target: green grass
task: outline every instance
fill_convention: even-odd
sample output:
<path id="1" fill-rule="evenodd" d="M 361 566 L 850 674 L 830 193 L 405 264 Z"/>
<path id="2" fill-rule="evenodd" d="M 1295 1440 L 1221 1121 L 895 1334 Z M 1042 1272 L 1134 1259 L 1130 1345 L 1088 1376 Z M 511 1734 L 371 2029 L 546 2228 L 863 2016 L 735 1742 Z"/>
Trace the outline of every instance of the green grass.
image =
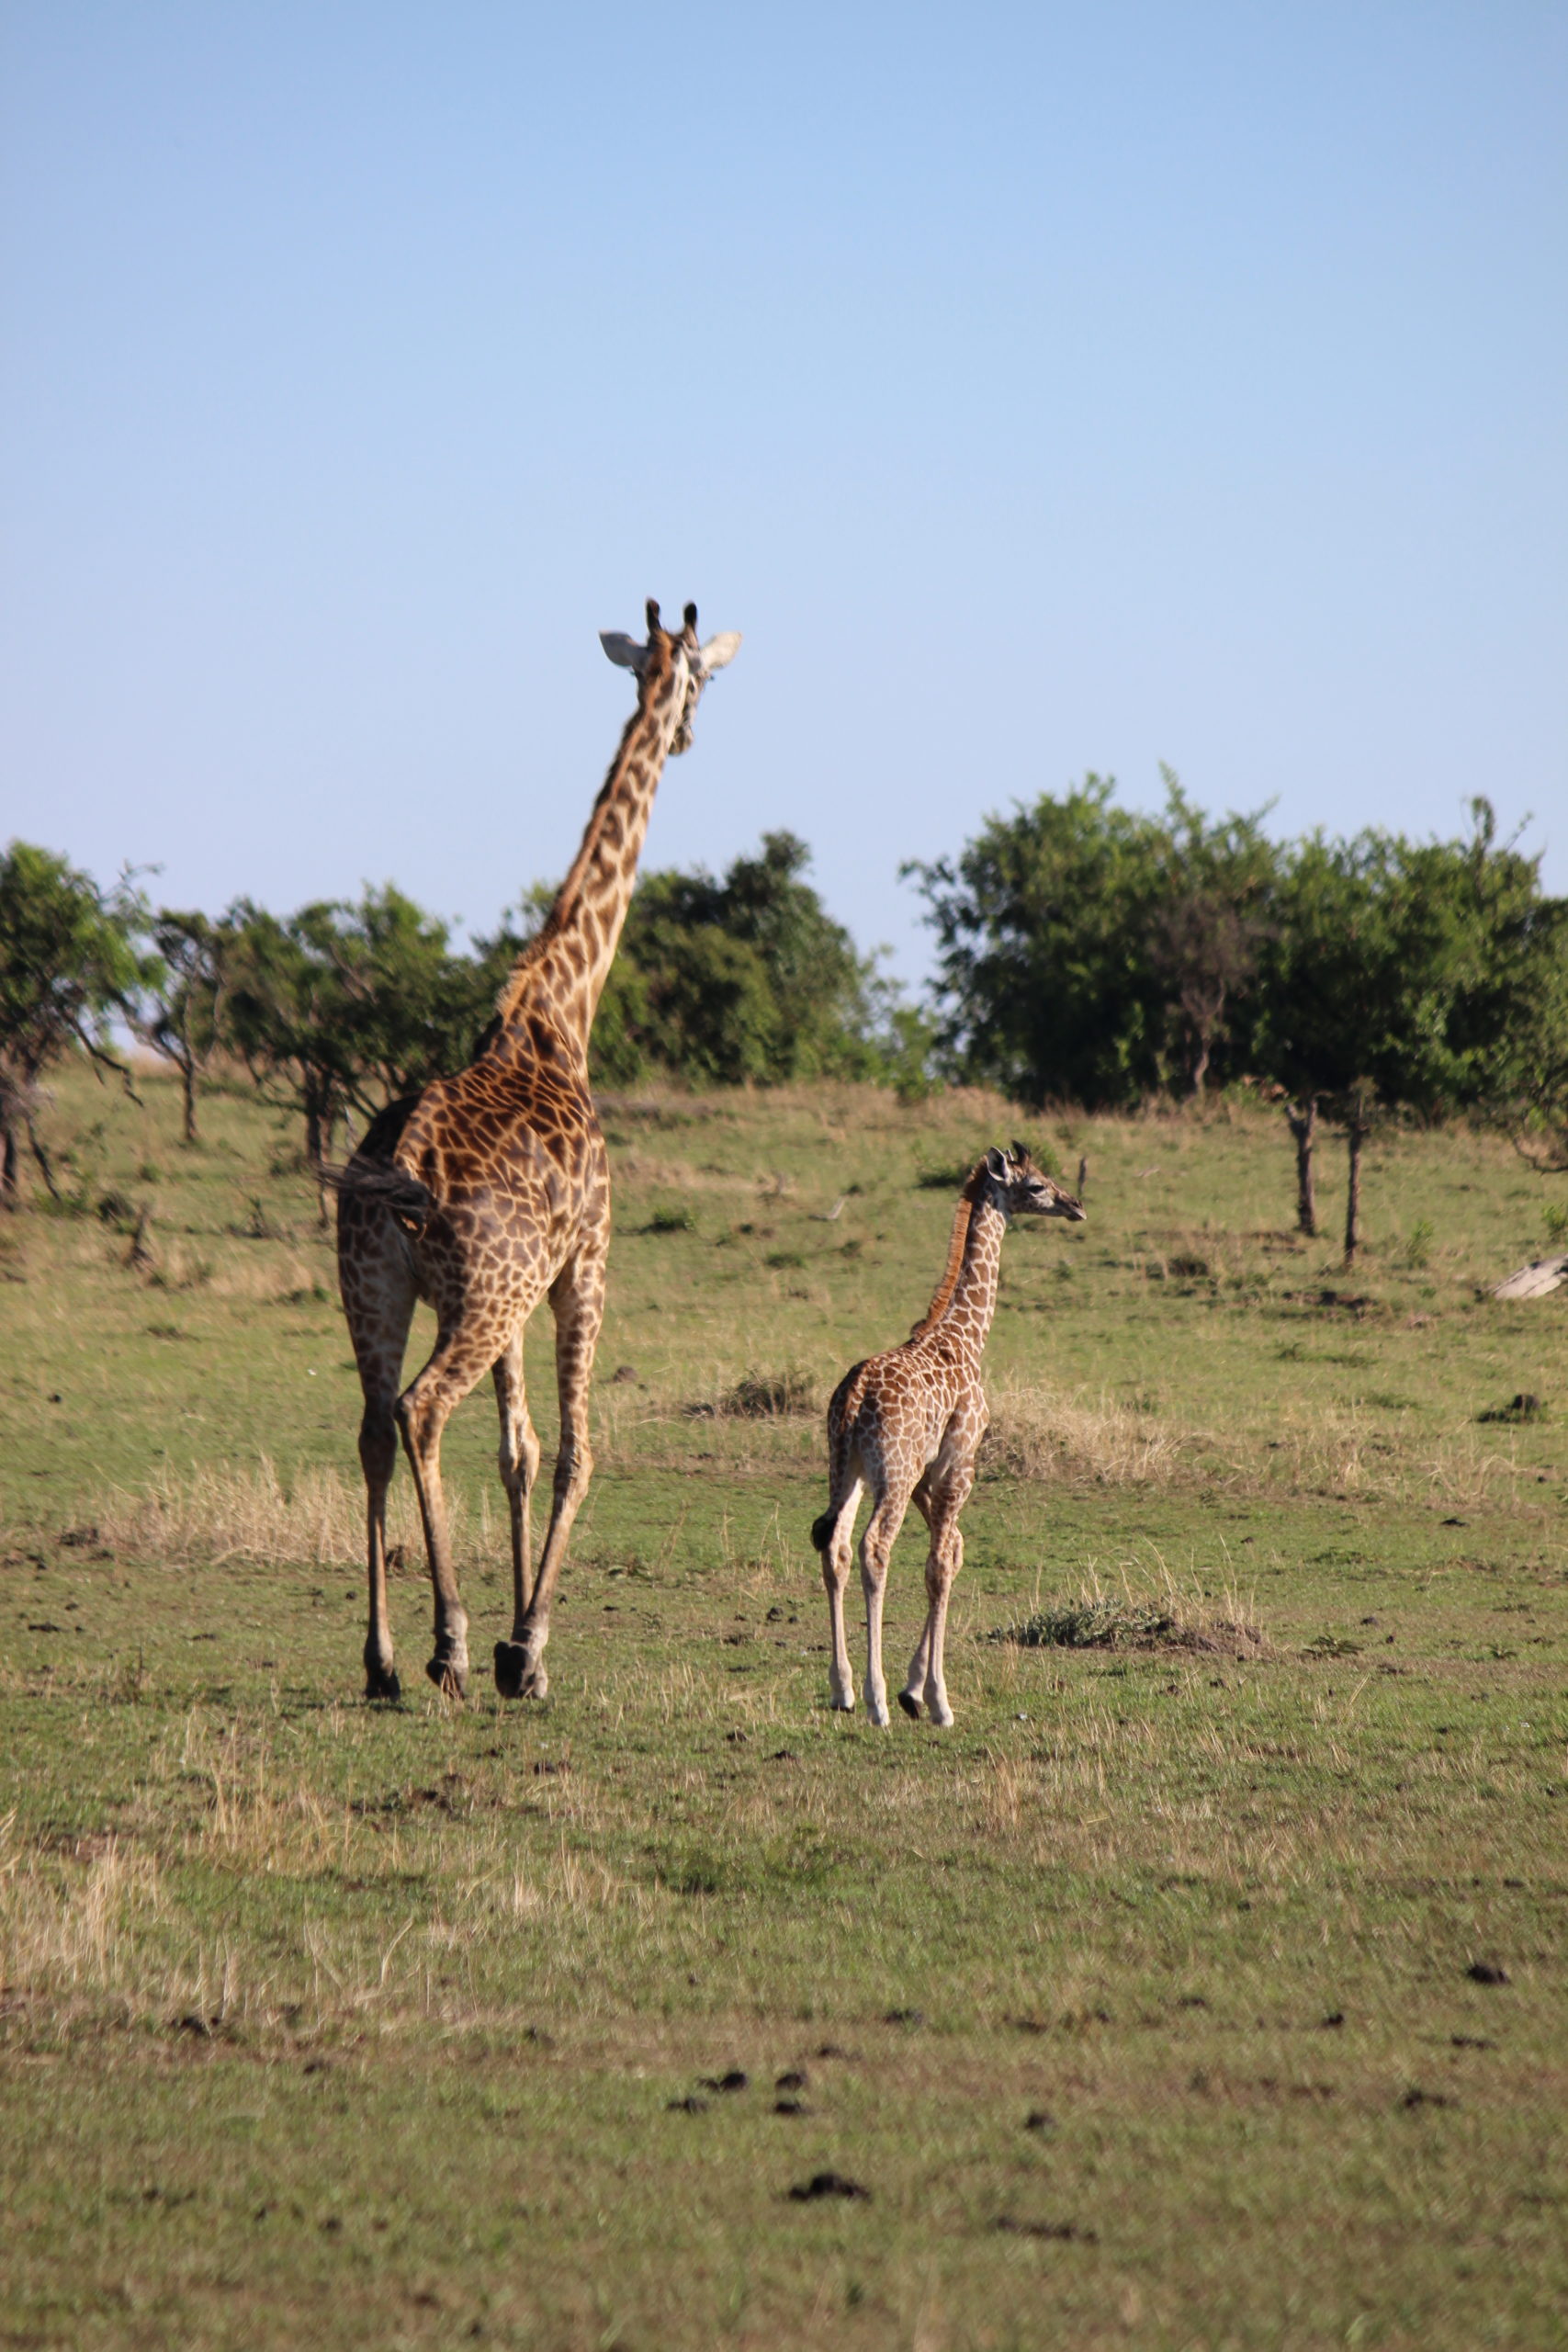
<path id="1" fill-rule="evenodd" d="M 617 1236 L 597 1390 L 599 1468 L 564 1582 L 544 1707 L 448 1706 L 423 1680 L 429 1599 L 406 1501 L 392 1603 L 408 1703 L 362 1704 L 354 1380 L 324 1242 L 288 1134 L 243 1094 L 213 1101 L 202 1148 L 178 1147 L 174 1090 L 150 1078 L 140 1111 L 71 1071 L 52 1118 L 83 1215 L 24 1215 L 0 1233 L 6 1333 L 0 1607 L 0 2002 L 1 2343 L 35 2345 L 1015 2346 L 1540 2346 L 1557 2339 L 1568 2276 L 1564 2222 L 1568 1346 L 1560 1298 L 1498 1307 L 1484 1286 L 1540 1250 L 1544 1189 L 1484 1136 L 1401 1137 L 1370 1157 L 1371 1247 L 1353 1276 L 1287 1231 L 1294 1166 L 1276 1120 L 1076 1121 L 1053 1136 L 1063 1166 L 1089 1157 L 1088 1225 L 1012 1235 L 988 1365 L 997 1427 L 970 1508 L 949 1656 L 954 1730 L 830 1716 L 820 1585 L 806 1532 L 824 1496 L 818 1401 L 852 1358 L 907 1331 L 942 1271 L 949 1209 L 921 1178 L 1012 1134 L 1005 1107 L 961 1094 L 912 1109 L 848 1089 L 614 1106 Z M 455 1419 L 447 1446 L 477 1655 L 506 1628 L 492 1404 L 482 1392 Z M 914 1529 L 895 1555 L 888 1655 L 901 1668 L 921 1611 Z M 532 1408 L 547 1442 L 555 1422 L 547 1316 L 529 1336 Z M 795 2198 L 828 2172 L 871 2194 Z M 155 1264 L 127 1262 L 144 1204 Z"/>

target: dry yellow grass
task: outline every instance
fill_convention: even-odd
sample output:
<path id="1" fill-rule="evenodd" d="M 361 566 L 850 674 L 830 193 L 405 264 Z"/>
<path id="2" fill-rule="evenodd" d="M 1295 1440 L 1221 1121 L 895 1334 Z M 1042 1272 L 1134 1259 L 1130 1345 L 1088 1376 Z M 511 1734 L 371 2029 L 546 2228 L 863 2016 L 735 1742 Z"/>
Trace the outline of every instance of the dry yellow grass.
<path id="1" fill-rule="evenodd" d="M 164 1476 L 138 1490 L 116 1488 L 92 1510 L 106 1545 L 129 1556 L 178 1562 L 244 1559 L 265 1564 L 358 1565 L 365 1544 L 363 1488 L 332 1468 L 305 1468 L 286 1485 L 265 1455 L 251 1471 L 221 1465 L 200 1469 L 184 1479 Z M 457 1495 L 447 1504 L 455 1549 L 462 1564 L 494 1558 L 496 1540 L 488 1498 L 482 1495 L 476 1513 Z M 412 1561 L 423 1560 L 423 1537 L 416 1504 L 408 1484 L 398 1484 L 389 1499 L 389 1543 Z"/>
<path id="2" fill-rule="evenodd" d="M 1164 1421 L 1161 1425 L 1104 1394 L 1034 1384 L 1009 1385 L 992 1393 L 987 1465 L 1013 1477 L 1047 1482 L 1162 1488 L 1195 1482 L 1240 1493 L 1343 1498 L 1362 1501 L 1423 1500 L 1450 1509 L 1474 1508 L 1505 1496 L 1524 1470 L 1512 1445 L 1505 1450 L 1464 1422 L 1417 1443 L 1372 1408 L 1318 1402 L 1309 1409 L 1286 1407 L 1265 1425 L 1216 1430 L 1197 1422 Z"/>
<path id="3" fill-rule="evenodd" d="M 0 1825 L 0 2004 L 93 1996 L 139 2004 L 149 1991 L 148 1957 L 142 1929 L 164 1907 L 159 1870 L 152 1854 L 130 1849 L 116 1838 L 80 1841 L 71 1852 L 49 1851 L 40 1842 L 19 1839 L 14 1811 Z"/>
<path id="4" fill-rule="evenodd" d="M 1151 1429 L 1140 1415 L 1107 1397 L 1033 1385 L 1008 1386 L 991 1394 L 987 1464 L 1011 1476 L 1037 1480 L 1071 1480 L 1110 1485 L 1166 1485 L 1181 1474 L 1179 1433 Z"/>

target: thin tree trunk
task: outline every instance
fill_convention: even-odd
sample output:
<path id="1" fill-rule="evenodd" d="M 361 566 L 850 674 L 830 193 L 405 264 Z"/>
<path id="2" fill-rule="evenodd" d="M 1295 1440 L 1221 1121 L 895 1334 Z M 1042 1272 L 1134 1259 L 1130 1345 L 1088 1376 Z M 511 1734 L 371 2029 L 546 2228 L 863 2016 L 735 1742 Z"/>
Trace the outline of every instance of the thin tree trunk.
<path id="1" fill-rule="evenodd" d="M 6 1209 L 14 1211 L 19 1207 L 18 1152 L 16 1130 L 12 1120 L 6 1119 L 0 1127 L 0 1201 Z"/>
<path id="2" fill-rule="evenodd" d="M 28 1139 L 32 1155 L 42 1175 L 51 1196 L 58 1204 L 62 1198 L 55 1178 L 50 1155 L 37 1135 L 32 1120 L 29 1116 L 26 1122 Z"/>
<path id="3" fill-rule="evenodd" d="M 1314 1150 L 1317 1109 L 1316 1097 L 1308 1095 L 1298 1109 L 1286 1108 L 1287 1122 L 1296 1145 L 1298 1193 L 1297 1225 L 1299 1232 L 1309 1238 L 1315 1238 L 1317 1231 L 1314 1192 Z"/>
<path id="4" fill-rule="evenodd" d="M 1347 1129 L 1348 1173 L 1344 1263 L 1348 1270 L 1354 1263 L 1359 1237 L 1360 1162 L 1363 1146 L 1371 1130 L 1367 1124 L 1352 1115 Z"/>
<path id="5" fill-rule="evenodd" d="M 306 1107 L 306 1151 L 309 1171 L 317 1185 L 319 1227 L 325 1230 L 330 1225 L 328 1189 L 321 1180 L 320 1170 L 330 1154 L 334 1118 L 333 1102 L 329 1094 L 324 1102 L 308 1097 Z"/>
<path id="6" fill-rule="evenodd" d="M 180 1065 L 182 1079 L 184 1118 L 184 1140 L 188 1145 L 194 1145 L 198 1141 L 197 1114 L 197 1077 L 194 1060 L 188 1054 Z"/>

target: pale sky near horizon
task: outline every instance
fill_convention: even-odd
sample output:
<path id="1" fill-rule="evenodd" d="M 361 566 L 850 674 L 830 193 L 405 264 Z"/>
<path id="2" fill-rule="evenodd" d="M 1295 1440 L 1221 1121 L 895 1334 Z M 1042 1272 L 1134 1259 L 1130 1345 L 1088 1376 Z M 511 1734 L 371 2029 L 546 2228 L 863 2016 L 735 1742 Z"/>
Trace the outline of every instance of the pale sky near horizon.
<path id="1" fill-rule="evenodd" d="M 1457 831 L 1482 790 L 1568 890 L 1568 11 L 1541 0 L 1040 5 L 773 6 L 702 13 L 398 0 L 6 0 L 0 12 L 1 836 L 38 839 L 100 874 L 153 865 L 164 901 L 217 909 L 242 891 L 280 910 L 387 878 L 481 931 L 532 881 L 564 870 L 630 701 L 595 632 L 637 627 L 648 594 L 747 635 L 660 791 L 647 861 L 719 867 L 772 827 L 802 834 L 829 908 L 914 976 L 931 954 L 899 860 L 955 852 L 987 812 L 1100 770 L 1151 806 L 1164 759 L 1206 808 L 1272 807 L 1274 830 Z"/>

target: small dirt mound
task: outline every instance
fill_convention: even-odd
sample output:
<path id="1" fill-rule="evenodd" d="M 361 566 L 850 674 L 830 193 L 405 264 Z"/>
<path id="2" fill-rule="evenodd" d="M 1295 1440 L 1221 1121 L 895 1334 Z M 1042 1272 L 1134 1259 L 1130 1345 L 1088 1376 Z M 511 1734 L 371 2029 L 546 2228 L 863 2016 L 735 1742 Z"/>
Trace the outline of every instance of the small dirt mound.
<path id="1" fill-rule="evenodd" d="M 1209 1619 L 1179 1608 L 1118 1596 L 1097 1596 L 1054 1603 L 1009 1626 L 994 1629 L 987 1638 L 1024 1647 L 1106 1648 L 1110 1647 L 1169 1648 L 1237 1656 L 1258 1656 L 1263 1648 L 1263 1636 L 1257 1626 L 1226 1619 Z"/>
<path id="2" fill-rule="evenodd" d="M 777 1371 L 748 1371 L 720 1399 L 720 1409 L 725 1415 L 738 1418 L 768 1419 L 809 1414 L 817 1409 L 817 1385 L 808 1374 L 793 1365 Z"/>

